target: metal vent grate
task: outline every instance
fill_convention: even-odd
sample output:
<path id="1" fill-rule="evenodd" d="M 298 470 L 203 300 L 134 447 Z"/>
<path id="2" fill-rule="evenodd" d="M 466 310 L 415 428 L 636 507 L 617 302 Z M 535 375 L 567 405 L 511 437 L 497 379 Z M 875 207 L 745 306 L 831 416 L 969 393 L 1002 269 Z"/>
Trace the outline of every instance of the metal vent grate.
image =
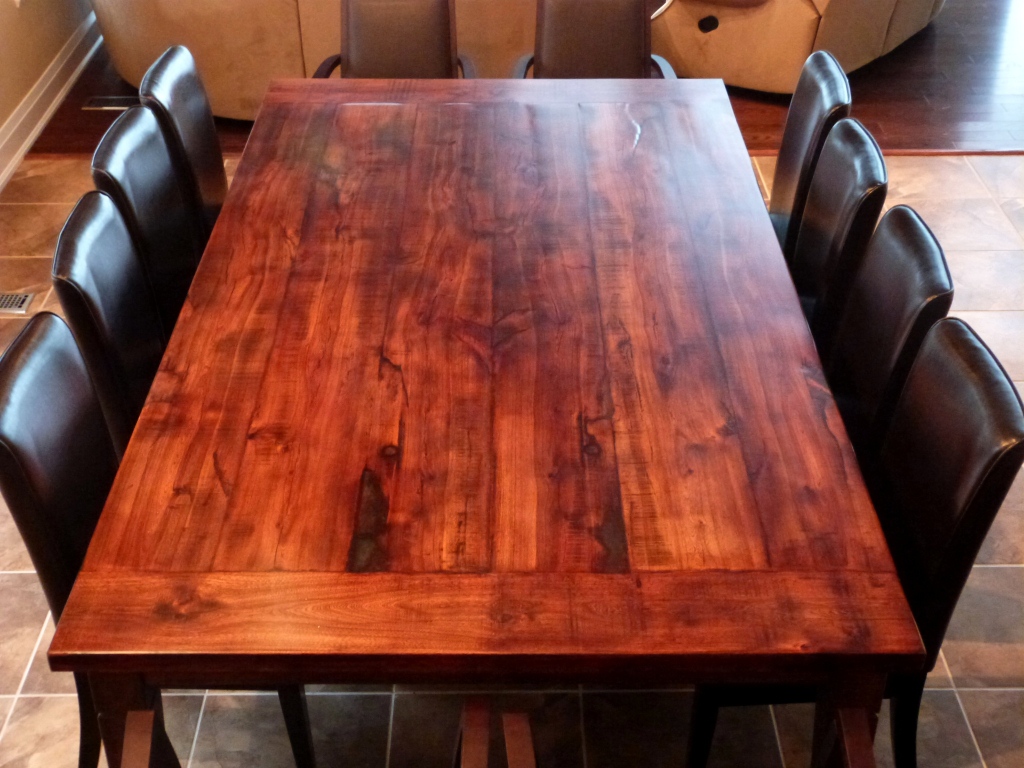
<path id="1" fill-rule="evenodd" d="M 34 296 L 32 293 L 0 293 L 0 313 L 25 315 Z"/>
<path id="2" fill-rule="evenodd" d="M 86 111 L 124 111 L 132 107 L 141 104 L 138 96 L 130 95 L 125 96 L 99 96 L 89 98 L 83 106 L 82 109 Z"/>

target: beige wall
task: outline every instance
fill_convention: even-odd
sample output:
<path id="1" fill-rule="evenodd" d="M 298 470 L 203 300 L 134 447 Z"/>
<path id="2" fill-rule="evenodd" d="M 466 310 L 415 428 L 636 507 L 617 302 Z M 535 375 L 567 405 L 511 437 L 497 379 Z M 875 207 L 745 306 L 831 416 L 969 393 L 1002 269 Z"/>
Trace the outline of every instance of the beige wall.
<path id="1" fill-rule="evenodd" d="M 0 126 L 5 122 L 91 11 L 89 0 L 19 0 L 0 0 Z"/>

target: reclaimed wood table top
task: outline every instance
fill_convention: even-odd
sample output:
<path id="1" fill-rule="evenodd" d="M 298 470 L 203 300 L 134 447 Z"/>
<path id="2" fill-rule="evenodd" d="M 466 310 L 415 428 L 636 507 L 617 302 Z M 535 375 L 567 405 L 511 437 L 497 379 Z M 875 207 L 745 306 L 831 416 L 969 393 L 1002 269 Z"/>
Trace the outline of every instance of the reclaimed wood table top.
<path id="1" fill-rule="evenodd" d="M 304 680 L 604 679 L 611 677 L 823 675 L 840 660 L 894 670 L 921 662 L 921 643 L 775 238 L 724 88 L 719 81 L 334 81 L 278 81 L 270 89 L 51 647 L 52 666 L 83 671 L 167 673 L 210 670 Z"/>

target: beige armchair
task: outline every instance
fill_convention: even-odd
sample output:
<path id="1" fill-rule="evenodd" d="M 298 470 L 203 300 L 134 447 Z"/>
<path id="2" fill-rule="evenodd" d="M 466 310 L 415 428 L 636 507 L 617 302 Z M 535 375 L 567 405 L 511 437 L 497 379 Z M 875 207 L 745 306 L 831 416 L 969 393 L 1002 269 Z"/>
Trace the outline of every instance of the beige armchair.
<path id="1" fill-rule="evenodd" d="M 127 80 L 137 86 L 150 65 L 171 45 L 184 44 L 194 55 L 208 92 L 215 115 L 252 120 L 270 80 L 279 77 L 311 77 L 320 61 L 341 49 L 341 0 L 91 0 L 116 69 Z M 786 94 L 794 88 L 804 60 L 815 49 L 828 49 L 849 72 L 887 52 L 927 25 L 941 9 L 944 0 L 677 0 L 652 24 L 653 52 L 666 57 L 679 76 L 723 78 L 729 84 Z M 508 77 L 518 57 L 534 48 L 536 0 L 456 0 L 458 49 L 473 59 L 479 77 Z M 652 13 L 664 0 L 650 0 Z"/>

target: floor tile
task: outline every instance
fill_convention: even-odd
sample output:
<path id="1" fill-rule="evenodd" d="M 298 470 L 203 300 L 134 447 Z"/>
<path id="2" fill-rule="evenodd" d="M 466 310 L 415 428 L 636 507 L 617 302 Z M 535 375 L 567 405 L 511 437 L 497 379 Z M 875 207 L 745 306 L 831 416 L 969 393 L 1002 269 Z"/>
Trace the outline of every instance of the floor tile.
<path id="1" fill-rule="evenodd" d="M 400 694 L 395 697 L 392 733 L 390 768 L 450 768 L 454 754 L 464 698 L 456 694 Z"/>
<path id="2" fill-rule="evenodd" d="M 968 726 L 953 691 L 926 690 L 923 697 L 918 726 L 918 764 L 924 768 L 977 768 L 981 766 Z M 814 704 L 794 704 L 773 707 L 787 767 L 809 765 L 813 730 Z M 892 757 L 887 700 L 882 707 L 874 748 L 878 768 L 892 768 L 894 764 Z"/>
<path id="3" fill-rule="evenodd" d="M 35 574 L 0 574 L 0 595 L 2 599 L 2 620 L 0 624 L 0 694 L 12 694 L 16 693 L 33 651 L 48 610 L 42 591 Z"/>
<path id="4" fill-rule="evenodd" d="M 684 693 L 602 693 L 584 695 L 583 700 L 588 768 L 614 768 L 641 765 L 657 768 L 684 765 L 692 694 Z"/>
<path id="5" fill-rule="evenodd" d="M 41 309 L 52 288 L 52 257 L 32 257 L 28 258 L 0 258 L 0 292 L 25 293 L 33 293 L 34 297 L 28 309 L 28 315 L 34 314 Z M 9 314 L 2 317 L 11 317 Z"/>
<path id="6" fill-rule="evenodd" d="M 760 179 L 763 183 L 767 198 L 770 198 L 770 194 L 777 162 L 777 158 L 774 154 L 767 156 L 758 156 L 754 158 L 755 165 L 760 172 Z"/>
<path id="7" fill-rule="evenodd" d="M 764 181 L 761 176 L 760 172 L 757 167 L 757 164 L 752 157 L 751 162 L 753 169 L 755 178 L 757 181 L 761 195 L 766 204 L 768 200 L 768 191 Z"/>
<path id="8" fill-rule="evenodd" d="M 961 691 L 962 703 L 986 764 L 990 768 L 1018 768 L 1024 764 L 1024 691 Z"/>
<path id="9" fill-rule="evenodd" d="M 203 695 L 169 695 L 165 694 L 162 698 L 165 726 L 166 731 L 174 749 L 184 767 L 192 748 L 196 729 L 202 708 Z"/>
<path id="10" fill-rule="evenodd" d="M 1000 201 L 1000 206 L 1004 213 L 1019 233 L 1024 237 L 1024 198 L 1014 198 Z"/>
<path id="11" fill-rule="evenodd" d="M 22 697 L 17 700 L 6 731 L 0 744 L 0 768 L 77 768 L 79 737 L 79 724 L 77 698 L 73 696 L 53 697 Z M 105 768 L 106 762 L 101 753 L 100 767 Z"/>
<path id="12" fill-rule="evenodd" d="M 11 205 L 0 205 L 0 256 L 44 256 L 52 258 L 58 236 L 73 206 L 69 204 L 41 204 Z"/>
<path id="13" fill-rule="evenodd" d="M 54 313 L 66 319 L 63 309 L 60 303 L 59 298 L 55 290 L 51 290 L 41 306 L 39 311 L 45 311 Z"/>
<path id="14" fill-rule="evenodd" d="M 992 194 L 998 198 L 1024 198 L 1024 155 L 1001 156 L 997 155 L 971 156 L 968 161 L 974 168 Z"/>
<path id="15" fill-rule="evenodd" d="M 307 695 L 309 713 L 314 740 L 314 748 L 318 766 L 351 766 L 355 768 L 383 768 L 386 756 L 389 723 L 391 708 L 391 696 L 331 695 Z"/>
<path id="16" fill-rule="evenodd" d="M 922 198 L 913 200 L 912 206 L 922 217 L 935 234 L 944 249 L 952 251 L 965 250 L 1024 250 L 1024 241 L 998 204 L 992 198 L 982 198 L 957 200 L 949 199 Z M 900 202 L 899 198 L 893 197 L 887 200 L 887 206 Z"/>
<path id="17" fill-rule="evenodd" d="M 76 689 L 72 672 L 51 672 L 46 657 L 49 646 L 52 641 L 55 629 L 52 617 L 47 616 L 44 634 L 32 663 L 25 681 L 23 692 L 28 694 L 39 693 L 53 694 L 58 693 L 76 694 Z"/>
<path id="18" fill-rule="evenodd" d="M 0 571 L 12 571 L 33 570 L 33 566 L 20 534 L 2 496 L 0 496 Z M 0 355 L 6 347 L 4 336 L 4 323 L 0 323 Z M 4 604 L 0 599 L 0 607 Z"/>
<path id="19" fill-rule="evenodd" d="M 229 187 L 233 181 L 235 175 L 237 171 L 238 164 L 241 157 L 241 153 L 229 154 L 226 153 L 224 157 L 224 165 Z"/>
<path id="20" fill-rule="evenodd" d="M 924 198 L 943 199 L 988 198 L 990 193 L 964 156 L 890 156 L 885 158 L 889 181 L 887 198 L 892 204 L 903 203 L 914 205 L 914 201 Z"/>
<path id="21" fill-rule="evenodd" d="M 954 289 L 953 310 L 1024 310 L 1024 251 L 946 251 L 945 255 L 953 279 Z"/>
<path id="22" fill-rule="evenodd" d="M 529 715 L 538 768 L 572 768 L 583 765 L 579 697 L 577 693 L 559 694 L 522 693 L 491 696 L 492 715 L 489 765 L 505 765 L 504 740 L 500 717 L 501 711 L 526 711 Z M 461 711 L 466 697 L 450 694 L 400 694 L 395 697 L 395 711 L 392 729 L 391 768 L 450 768 L 455 748 Z"/>
<path id="23" fill-rule="evenodd" d="M 926 679 L 926 688 L 931 689 L 947 689 L 953 687 L 950 673 L 944 657 L 941 652 L 941 650 L 935 666 Z"/>
<path id="24" fill-rule="evenodd" d="M 15 700 L 15 696 L 0 696 L 0 724 L 1 726 Z"/>
<path id="25" fill-rule="evenodd" d="M 193 768 L 295 768 L 278 697 L 272 694 L 262 695 L 209 695 L 207 699 L 191 764 Z"/>
<path id="26" fill-rule="evenodd" d="M 980 564 L 1024 564 L 1024 470 L 1018 475 L 992 525 L 976 561 Z"/>
<path id="27" fill-rule="evenodd" d="M 946 635 L 943 651 L 957 688 L 988 687 L 1024 687 L 1024 567 L 975 567 L 961 596 Z"/>
<path id="28" fill-rule="evenodd" d="M 1013 381 L 1024 381 L 1024 311 L 977 312 L 973 311 L 959 311 L 950 313 L 964 320 L 977 332 L 999 360 Z"/>
<path id="29" fill-rule="evenodd" d="M 361 684 L 319 684 L 305 686 L 307 694 L 313 693 L 336 694 L 354 694 L 359 693 L 366 694 L 370 693 L 379 694 L 390 694 L 393 686 L 389 685 Z"/>
<path id="30" fill-rule="evenodd" d="M 725 708 L 720 711 L 708 768 L 769 768 L 782 765 L 779 743 L 776 738 L 771 709 L 767 706 Z"/>
<path id="31" fill-rule="evenodd" d="M 23 160 L 0 194 L 0 203 L 75 203 L 84 194 L 94 188 L 90 170 L 91 156 L 84 154 L 80 155 L 30 155 Z"/>

